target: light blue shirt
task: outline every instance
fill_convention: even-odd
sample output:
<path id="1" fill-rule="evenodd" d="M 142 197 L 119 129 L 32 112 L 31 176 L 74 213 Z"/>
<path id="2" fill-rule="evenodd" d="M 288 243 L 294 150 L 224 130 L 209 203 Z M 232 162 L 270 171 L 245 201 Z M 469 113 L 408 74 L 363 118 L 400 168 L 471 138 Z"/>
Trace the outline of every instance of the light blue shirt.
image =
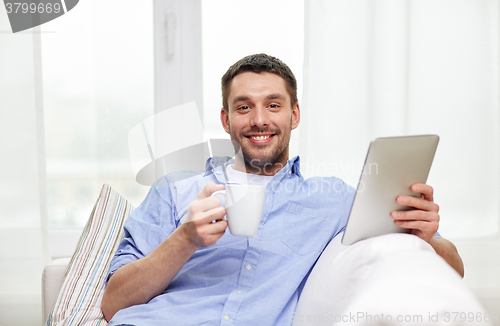
<path id="1" fill-rule="evenodd" d="M 177 325 L 290 325 L 298 299 L 310 270 L 329 241 L 344 229 L 356 190 L 335 177 L 304 179 L 300 173 L 300 157 L 294 157 L 267 184 L 261 222 L 256 237 L 233 236 L 228 229 L 215 245 L 197 250 L 172 281 L 165 291 L 147 303 L 126 308 L 115 314 L 109 325 L 127 324 L 140 326 Z M 130 215 L 125 224 L 125 238 L 121 243 L 111 263 L 108 278 L 121 266 L 146 256 L 152 251 L 180 225 L 186 216 L 189 205 L 209 181 L 225 185 L 225 179 L 221 164 L 214 159 L 209 159 L 205 174 L 178 173 L 162 178 L 152 187 L 143 203 Z"/>

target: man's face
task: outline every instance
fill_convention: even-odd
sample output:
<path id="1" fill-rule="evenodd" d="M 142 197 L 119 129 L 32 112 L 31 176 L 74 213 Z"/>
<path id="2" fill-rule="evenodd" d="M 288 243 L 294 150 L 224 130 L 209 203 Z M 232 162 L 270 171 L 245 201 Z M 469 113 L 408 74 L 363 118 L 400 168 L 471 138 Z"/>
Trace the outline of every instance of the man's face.
<path id="1" fill-rule="evenodd" d="M 275 74 L 264 72 L 260 73 L 247 72 L 236 75 L 231 83 L 228 99 L 228 112 L 221 110 L 221 120 L 225 131 L 231 135 L 231 139 L 240 144 L 246 168 L 252 172 L 255 168 L 278 164 L 285 165 L 288 158 L 288 147 L 291 131 L 298 126 L 300 119 L 300 112 L 298 104 L 291 106 L 291 102 L 284 79 Z"/>

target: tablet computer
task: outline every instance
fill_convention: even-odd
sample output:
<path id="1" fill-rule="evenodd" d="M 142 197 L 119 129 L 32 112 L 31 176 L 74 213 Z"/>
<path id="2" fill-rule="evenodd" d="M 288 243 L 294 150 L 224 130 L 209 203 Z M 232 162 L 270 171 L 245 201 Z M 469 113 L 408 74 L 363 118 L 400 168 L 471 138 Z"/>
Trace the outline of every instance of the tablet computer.
<path id="1" fill-rule="evenodd" d="M 378 138 L 371 142 L 368 151 L 342 240 L 342 244 L 349 245 L 361 240 L 390 233 L 409 233 L 410 229 L 405 229 L 396 225 L 390 213 L 396 210 L 410 210 L 412 207 L 397 205 L 396 198 L 403 195 L 409 195 L 417 197 L 422 195 L 410 191 L 410 186 L 415 183 L 425 183 L 427 179 L 439 140 L 439 135 L 419 135 L 417 136 L 409 136 Z"/>

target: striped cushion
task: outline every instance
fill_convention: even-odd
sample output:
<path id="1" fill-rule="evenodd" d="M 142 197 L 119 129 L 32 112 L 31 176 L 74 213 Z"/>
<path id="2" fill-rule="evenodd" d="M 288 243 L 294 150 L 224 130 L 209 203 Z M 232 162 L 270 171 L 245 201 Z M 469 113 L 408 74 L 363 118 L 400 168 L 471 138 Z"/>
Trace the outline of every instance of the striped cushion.
<path id="1" fill-rule="evenodd" d="M 101 301 L 104 291 L 105 280 L 110 261 L 123 237 L 123 224 L 125 220 L 132 211 L 135 208 L 108 185 L 104 185 L 85 228 L 81 236 L 75 252 L 66 271 L 57 299 L 49 315 L 46 326 L 55 325 L 107 325 L 101 310 Z"/>

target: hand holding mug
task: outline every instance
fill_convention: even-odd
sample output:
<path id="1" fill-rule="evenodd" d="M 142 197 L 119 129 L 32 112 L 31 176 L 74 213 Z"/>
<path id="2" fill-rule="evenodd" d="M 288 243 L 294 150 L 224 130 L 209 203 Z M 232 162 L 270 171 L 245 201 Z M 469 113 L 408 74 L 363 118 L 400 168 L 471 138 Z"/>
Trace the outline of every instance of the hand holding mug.
<path id="1" fill-rule="evenodd" d="M 196 199 L 189 206 L 187 216 L 180 228 L 192 244 L 197 247 L 206 247 L 215 244 L 218 239 L 224 234 L 227 227 L 227 222 L 223 218 L 227 211 L 220 206 L 221 202 L 218 198 L 211 196 L 211 194 L 225 187 L 209 181 L 199 193 Z"/>

